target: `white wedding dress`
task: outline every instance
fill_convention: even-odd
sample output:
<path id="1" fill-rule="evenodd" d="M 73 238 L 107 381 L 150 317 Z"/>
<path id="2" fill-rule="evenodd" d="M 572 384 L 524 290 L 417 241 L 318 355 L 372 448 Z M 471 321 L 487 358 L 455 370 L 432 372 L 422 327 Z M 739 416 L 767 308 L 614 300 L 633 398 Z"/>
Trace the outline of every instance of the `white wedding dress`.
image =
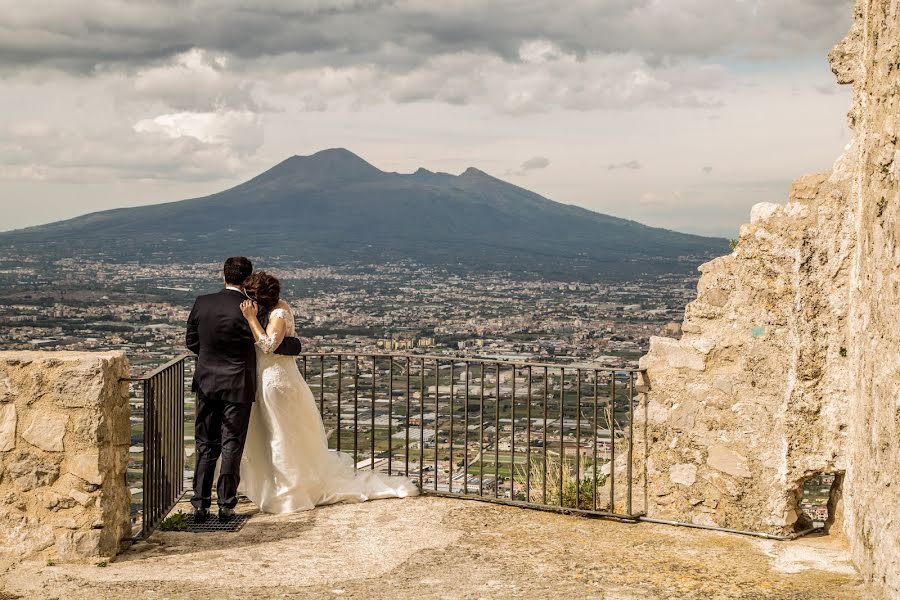
<path id="1" fill-rule="evenodd" d="M 400 477 L 392 477 L 366 470 L 355 471 L 352 456 L 328 449 L 326 433 L 312 392 L 300 373 L 295 357 L 272 354 L 276 341 L 272 335 L 257 342 L 257 364 L 258 386 L 257 401 L 252 409 L 241 467 L 240 489 L 263 513 L 286 513 L 311 509 L 319 505 L 418 495 L 418 489 L 410 480 Z M 270 313 L 270 319 L 284 318 L 287 336 L 295 335 L 293 315 L 289 309 L 277 308 Z"/>

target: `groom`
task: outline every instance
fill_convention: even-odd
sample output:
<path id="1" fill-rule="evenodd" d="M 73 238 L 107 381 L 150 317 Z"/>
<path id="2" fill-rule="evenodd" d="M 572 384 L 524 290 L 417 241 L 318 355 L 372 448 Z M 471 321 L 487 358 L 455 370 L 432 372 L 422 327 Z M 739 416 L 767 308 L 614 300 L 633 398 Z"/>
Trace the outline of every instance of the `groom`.
<path id="1" fill-rule="evenodd" d="M 234 508 L 237 503 L 237 489 L 240 479 L 240 465 L 252 406 L 256 393 L 256 360 L 254 338 L 239 305 L 248 297 L 241 284 L 252 272 L 252 262 L 244 257 L 233 257 L 226 260 L 224 266 L 224 289 L 219 292 L 197 297 L 187 322 L 186 347 L 198 356 L 191 389 L 196 393 L 195 445 L 196 461 L 194 480 L 194 494 L 192 500 L 195 522 L 202 523 L 208 519 L 216 463 L 221 455 L 221 465 L 217 488 L 218 516 L 220 521 L 228 521 L 234 514 Z M 286 355 L 299 355 L 301 351 L 300 339 L 286 337 L 275 353 Z M 262 314 L 259 319 L 265 328 L 268 315 Z"/>

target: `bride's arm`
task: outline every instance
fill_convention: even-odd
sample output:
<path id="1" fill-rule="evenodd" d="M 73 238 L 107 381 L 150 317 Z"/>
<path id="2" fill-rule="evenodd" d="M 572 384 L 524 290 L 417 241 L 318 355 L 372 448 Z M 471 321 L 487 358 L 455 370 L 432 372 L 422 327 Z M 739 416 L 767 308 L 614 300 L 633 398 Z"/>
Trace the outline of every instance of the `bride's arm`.
<path id="1" fill-rule="evenodd" d="M 254 337 L 256 344 L 263 352 L 268 354 L 273 352 L 281 343 L 285 336 L 286 328 L 285 321 L 281 316 L 273 315 L 270 319 L 266 330 L 263 329 L 257 317 L 257 304 L 249 300 L 245 300 L 241 305 L 241 310 L 247 320 Z"/>

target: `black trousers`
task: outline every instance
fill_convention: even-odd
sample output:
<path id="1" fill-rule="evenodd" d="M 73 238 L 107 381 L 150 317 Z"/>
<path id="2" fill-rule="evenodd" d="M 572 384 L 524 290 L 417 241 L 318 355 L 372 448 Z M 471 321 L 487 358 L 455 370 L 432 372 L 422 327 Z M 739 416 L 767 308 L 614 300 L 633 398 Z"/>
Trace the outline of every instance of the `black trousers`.
<path id="1" fill-rule="evenodd" d="M 195 454 L 194 493 L 191 503 L 196 508 L 210 508 L 212 487 L 217 460 L 221 457 L 220 473 L 217 485 L 217 502 L 220 507 L 233 508 L 237 503 L 237 490 L 240 480 L 240 464 L 246 438 L 252 403 L 236 403 L 224 402 L 214 397 L 208 397 L 199 389 L 196 395 L 197 399 L 195 427 Z"/>

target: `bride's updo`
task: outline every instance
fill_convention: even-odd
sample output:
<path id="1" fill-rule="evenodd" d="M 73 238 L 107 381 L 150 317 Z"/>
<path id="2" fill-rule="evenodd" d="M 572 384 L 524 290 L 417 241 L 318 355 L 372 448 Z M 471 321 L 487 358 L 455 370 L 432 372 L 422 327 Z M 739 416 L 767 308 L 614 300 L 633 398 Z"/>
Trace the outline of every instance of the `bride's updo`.
<path id="1" fill-rule="evenodd" d="M 248 295 L 256 300 L 260 305 L 268 310 L 272 310 L 279 302 L 281 289 L 280 282 L 277 278 L 263 271 L 257 271 L 252 274 L 244 281 L 243 285 Z"/>

